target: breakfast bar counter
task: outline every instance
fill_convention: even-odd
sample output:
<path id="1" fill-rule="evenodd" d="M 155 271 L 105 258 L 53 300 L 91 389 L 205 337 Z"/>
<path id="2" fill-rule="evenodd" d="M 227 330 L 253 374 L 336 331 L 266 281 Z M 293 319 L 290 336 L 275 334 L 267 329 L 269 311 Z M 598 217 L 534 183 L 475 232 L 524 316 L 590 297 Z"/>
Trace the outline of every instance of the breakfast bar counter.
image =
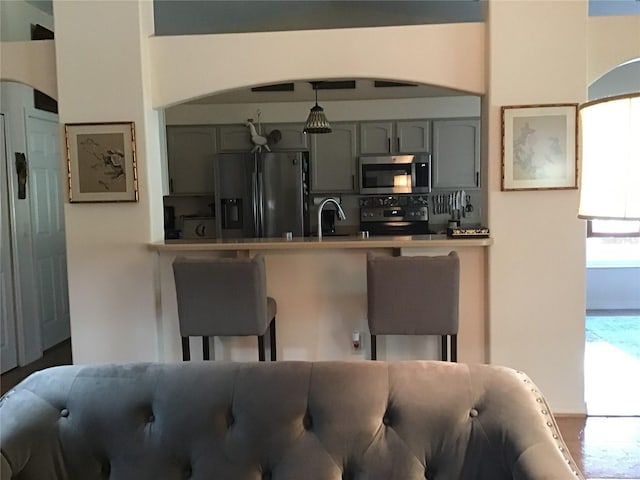
<path id="1" fill-rule="evenodd" d="M 450 238 L 445 235 L 384 236 L 373 236 L 366 238 L 354 235 L 347 236 L 326 236 L 321 239 L 314 237 L 295 237 L 291 239 L 279 238 L 208 239 L 200 240 L 168 240 L 150 244 L 150 248 L 160 251 L 170 251 L 179 252 L 200 251 L 281 250 L 310 250 L 333 249 L 367 249 L 390 248 L 427 248 L 440 247 L 451 248 L 474 247 L 483 247 L 491 245 L 494 241 L 490 238 Z"/>
<path id="2" fill-rule="evenodd" d="M 486 331 L 486 260 L 488 249 L 493 243 L 492 238 L 449 238 L 445 235 L 393 236 L 373 236 L 366 238 L 351 236 L 326 236 L 321 239 L 313 237 L 186 240 L 168 240 L 147 245 L 158 258 L 158 357 L 164 361 L 180 361 L 181 348 L 172 262 L 178 256 L 201 257 L 243 257 L 264 254 L 267 277 L 267 294 L 277 300 L 278 360 L 365 360 L 370 358 L 367 316 L 367 254 L 394 256 L 429 255 L 445 255 L 455 249 L 460 259 L 460 287 L 458 357 L 460 362 L 481 363 L 487 362 Z M 399 336 L 381 336 L 378 342 L 378 358 L 382 360 L 439 359 L 439 337 Z M 217 337 L 212 343 L 212 358 L 226 360 L 249 361 L 257 359 L 255 337 Z M 195 360 L 201 350 L 200 339 L 191 339 L 191 350 Z M 362 339 L 360 349 L 353 348 L 352 335 L 357 331 Z"/>

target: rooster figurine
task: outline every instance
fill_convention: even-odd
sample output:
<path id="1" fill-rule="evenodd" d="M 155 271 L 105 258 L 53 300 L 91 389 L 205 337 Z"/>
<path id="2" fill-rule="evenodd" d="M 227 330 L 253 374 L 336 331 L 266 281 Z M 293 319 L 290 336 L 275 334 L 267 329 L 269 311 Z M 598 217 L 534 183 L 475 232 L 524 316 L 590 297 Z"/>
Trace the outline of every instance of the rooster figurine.
<path id="1" fill-rule="evenodd" d="M 264 147 L 267 151 L 271 151 L 267 143 L 267 138 L 258 134 L 255 127 L 249 119 L 245 124 L 249 128 L 251 135 L 251 140 L 254 145 L 250 153 L 253 153 L 260 150 Z"/>

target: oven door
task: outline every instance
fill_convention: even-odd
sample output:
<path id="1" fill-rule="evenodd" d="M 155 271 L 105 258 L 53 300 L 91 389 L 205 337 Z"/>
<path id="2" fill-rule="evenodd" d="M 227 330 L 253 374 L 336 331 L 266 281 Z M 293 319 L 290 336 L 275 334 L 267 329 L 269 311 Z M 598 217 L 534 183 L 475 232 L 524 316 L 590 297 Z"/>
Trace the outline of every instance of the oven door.
<path id="1" fill-rule="evenodd" d="M 368 231 L 370 235 L 383 235 L 396 236 L 419 235 L 429 234 L 433 233 L 429 229 L 429 225 L 427 221 L 419 221 L 415 222 L 405 221 L 390 221 L 386 222 L 360 222 L 360 229 L 364 231 Z"/>

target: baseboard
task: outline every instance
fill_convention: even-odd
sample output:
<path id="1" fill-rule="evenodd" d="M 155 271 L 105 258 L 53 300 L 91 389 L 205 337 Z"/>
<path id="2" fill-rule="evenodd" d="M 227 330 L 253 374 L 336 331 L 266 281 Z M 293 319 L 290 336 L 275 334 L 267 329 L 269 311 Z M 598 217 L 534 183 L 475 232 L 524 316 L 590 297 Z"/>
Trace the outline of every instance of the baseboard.
<path id="1" fill-rule="evenodd" d="M 559 414 L 554 414 L 555 419 L 586 419 L 588 415 L 585 413 L 561 413 Z"/>
<path id="2" fill-rule="evenodd" d="M 556 417 L 563 416 L 587 416 L 587 411 L 588 413 L 586 402 L 582 402 L 577 405 L 560 405 L 552 406 L 551 410 Z"/>

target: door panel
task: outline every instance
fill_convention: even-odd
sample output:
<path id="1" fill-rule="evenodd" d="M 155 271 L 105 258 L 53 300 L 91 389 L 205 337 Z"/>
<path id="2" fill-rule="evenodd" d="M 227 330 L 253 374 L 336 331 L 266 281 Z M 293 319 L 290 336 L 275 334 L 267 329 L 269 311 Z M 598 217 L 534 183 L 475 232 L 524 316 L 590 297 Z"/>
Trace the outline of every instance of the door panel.
<path id="1" fill-rule="evenodd" d="M 0 364 L 2 374 L 18 365 L 15 306 L 14 297 L 14 280 L 10 244 L 9 196 L 8 192 L 7 163 L 4 122 L 4 116 L 0 114 L 0 239 Z"/>
<path id="2" fill-rule="evenodd" d="M 31 203 L 34 255 L 39 292 L 40 318 L 44 350 L 70 337 L 70 331 L 66 260 L 66 249 L 62 206 L 59 138 L 57 120 L 35 112 L 27 116 L 27 136 L 29 171 L 31 182 L 29 199 Z"/>

